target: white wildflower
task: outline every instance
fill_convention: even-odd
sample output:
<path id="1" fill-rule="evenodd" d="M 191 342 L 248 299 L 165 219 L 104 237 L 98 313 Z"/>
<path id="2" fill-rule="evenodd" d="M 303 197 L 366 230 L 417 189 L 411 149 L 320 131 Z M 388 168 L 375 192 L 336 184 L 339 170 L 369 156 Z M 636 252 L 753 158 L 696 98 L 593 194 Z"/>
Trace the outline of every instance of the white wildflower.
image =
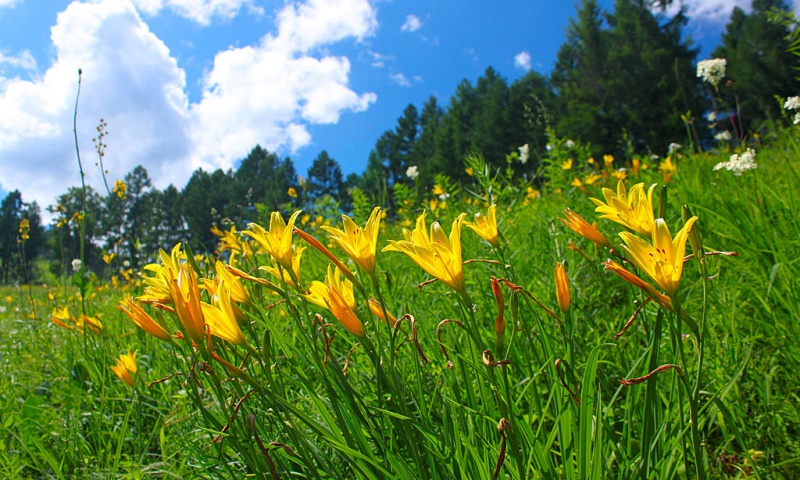
<path id="1" fill-rule="evenodd" d="M 727 142 L 731 141 L 732 137 L 731 133 L 729 131 L 725 130 L 714 135 L 715 140 L 719 142 Z"/>
<path id="2" fill-rule="evenodd" d="M 740 154 L 735 154 L 731 155 L 729 161 L 725 162 L 721 162 L 714 167 L 714 170 L 726 169 L 726 170 L 734 172 L 735 176 L 740 176 L 743 172 L 757 168 L 757 164 L 755 162 L 755 151 L 748 147 L 747 150 Z"/>
<path id="3" fill-rule="evenodd" d="M 796 125 L 800 125 L 800 112 L 796 114 L 793 123 Z"/>
<path id="4" fill-rule="evenodd" d="M 669 144 L 668 149 L 669 154 L 671 155 L 675 153 L 683 147 L 682 145 L 674 142 L 673 142 Z"/>
<path id="5" fill-rule="evenodd" d="M 784 104 L 784 109 L 789 110 L 800 110 L 800 96 L 795 96 L 787 98 Z"/>
<path id="6" fill-rule="evenodd" d="M 74 272 L 78 272 L 80 271 L 82 266 L 82 262 L 81 260 L 76 258 L 72 260 L 71 265 Z"/>
<path id="7" fill-rule="evenodd" d="M 574 148 L 576 144 L 575 143 L 573 140 L 569 139 L 565 142 L 565 146 L 570 149 Z"/>
<path id="8" fill-rule="evenodd" d="M 419 176 L 418 167 L 414 165 L 407 167 L 406 174 L 406 176 L 413 180 L 414 180 Z"/>
<path id="9" fill-rule="evenodd" d="M 717 112 L 715 111 L 713 111 L 709 113 L 707 118 L 709 122 L 713 122 L 715 121 L 717 117 Z"/>
<path id="10" fill-rule="evenodd" d="M 698 62 L 697 67 L 697 77 L 701 77 L 705 81 L 716 87 L 725 75 L 725 73 L 727 62 L 725 59 L 711 59 Z"/>
<path id="11" fill-rule="evenodd" d="M 521 164 L 526 164 L 529 158 L 529 146 L 530 145 L 526 144 L 518 148 L 519 152 L 519 159 Z"/>
<path id="12" fill-rule="evenodd" d="M 123 263 L 123 267 L 125 268 L 129 268 L 130 266 L 130 261 L 126 260 L 124 260 Z"/>
<path id="13" fill-rule="evenodd" d="M 443 202 L 447 201 L 447 200 L 450 196 L 450 194 L 446 192 L 439 195 L 439 200 Z"/>

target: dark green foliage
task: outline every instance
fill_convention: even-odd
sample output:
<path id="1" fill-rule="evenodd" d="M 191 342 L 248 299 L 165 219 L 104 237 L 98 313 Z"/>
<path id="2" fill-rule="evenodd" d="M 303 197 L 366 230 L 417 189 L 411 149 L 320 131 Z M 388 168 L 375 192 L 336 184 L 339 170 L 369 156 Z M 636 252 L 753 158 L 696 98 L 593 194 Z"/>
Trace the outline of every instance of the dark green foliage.
<path id="1" fill-rule="evenodd" d="M 11 281 L 28 282 L 33 276 L 33 261 L 44 248 L 44 236 L 38 204 L 34 203 L 25 203 L 19 190 L 14 190 L 5 197 L 0 205 L 0 281 L 7 283 Z M 28 219 L 30 228 L 28 232 L 29 238 L 23 241 L 20 236 L 20 222 L 24 219 Z"/>
<path id="2" fill-rule="evenodd" d="M 308 196 L 311 201 L 326 195 L 336 198 L 340 197 L 344 185 L 342 172 L 340 166 L 336 160 L 330 157 L 327 151 L 323 150 L 317 157 L 308 171 L 307 183 L 304 189 L 304 194 Z"/>

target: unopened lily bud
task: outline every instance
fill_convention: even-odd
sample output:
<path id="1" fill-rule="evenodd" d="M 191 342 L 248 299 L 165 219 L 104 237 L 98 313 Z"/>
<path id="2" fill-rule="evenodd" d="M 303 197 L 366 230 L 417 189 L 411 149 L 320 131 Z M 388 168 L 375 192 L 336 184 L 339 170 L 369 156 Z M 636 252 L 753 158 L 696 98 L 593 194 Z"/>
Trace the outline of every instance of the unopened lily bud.
<path id="1" fill-rule="evenodd" d="M 504 315 L 505 307 L 505 303 L 499 281 L 496 277 L 492 276 L 491 280 L 492 290 L 496 300 L 498 312 L 494 325 L 497 341 L 501 342 L 505 332 L 506 326 L 506 321 Z"/>
<path id="2" fill-rule="evenodd" d="M 558 305 L 562 312 L 567 312 L 570 307 L 570 296 L 569 283 L 565 267 L 565 261 L 558 263 L 556 263 L 554 272 L 556 285 L 556 293 Z"/>
<path id="3" fill-rule="evenodd" d="M 694 254 L 698 261 L 701 262 L 704 260 L 704 250 L 698 230 L 693 226 L 689 232 L 688 238 Z M 682 208 L 681 213 L 684 223 L 693 217 L 693 215 L 688 205 L 683 205 Z"/>

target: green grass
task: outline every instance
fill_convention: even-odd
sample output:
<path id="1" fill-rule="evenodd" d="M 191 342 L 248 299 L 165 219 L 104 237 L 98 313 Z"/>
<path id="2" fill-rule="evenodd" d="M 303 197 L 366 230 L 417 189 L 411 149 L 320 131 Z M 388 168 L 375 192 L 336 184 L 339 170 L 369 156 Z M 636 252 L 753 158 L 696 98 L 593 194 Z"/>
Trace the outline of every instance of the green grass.
<path id="1" fill-rule="evenodd" d="M 624 335 L 614 339 L 645 296 L 599 265 L 608 255 L 564 227 L 557 219 L 567 206 L 591 221 L 594 217 L 590 196 L 601 197 L 599 185 L 587 187 L 589 195 L 569 184 L 575 171 L 562 171 L 559 162 L 542 172 L 551 179 L 539 198 L 523 202 L 526 190 L 513 179 L 481 179 L 428 216 L 441 218 L 446 230 L 459 212 L 486 211 L 478 197 L 491 186 L 498 199 L 499 227 L 505 242 L 498 253 L 465 228 L 462 233 L 464 259 L 500 260 L 465 265 L 466 284 L 474 309 L 440 282 L 418 288 L 416 284 L 431 278 L 401 253 L 378 253 L 378 280 L 389 313 L 413 315 L 419 346 L 415 345 L 409 320 L 395 330 L 369 316 L 363 295 L 355 293 L 368 336 L 358 339 L 342 328 L 330 314 L 289 293 L 284 300 L 251 283 L 246 285 L 253 298 L 243 330 L 256 353 L 215 339 L 214 351 L 234 365 L 243 365 L 250 379 L 237 378 L 203 352 L 179 340 L 174 347 L 146 335 L 113 307 L 136 286 L 96 288 L 86 301 L 91 314 L 99 314 L 104 327 L 101 335 L 63 330 L 49 321 L 50 311 L 66 302 L 75 316 L 81 311 L 73 287 L 0 288 L 0 407 L 0 478 L 92 477 L 235 478 L 293 478 L 491 478 L 501 457 L 499 478 L 696 478 L 698 461 L 709 478 L 792 478 L 799 466 L 800 336 L 800 224 L 795 130 L 758 148 L 758 169 L 738 177 L 712 168 L 728 154 L 705 153 L 680 157 L 670 185 L 665 217 L 674 233 L 681 224 L 680 205 L 687 204 L 700 219 L 696 225 L 707 251 L 736 251 L 738 256 L 706 256 L 704 282 L 696 261 L 685 264 L 679 303 L 701 326 L 703 343 L 672 313 L 647 304 Z M 503 341 L 496 341 L 493 328 L 497 310 L 489 278 L 506 278 L 558 313 L 552 266 L 566 258 L 573 308 L 553 319 L 526 294 L 504 289 L 508 327 Z M 119 354 L 138 349 L 140 357 L 135 389 L 128 388 L 110 370 Z M 302 282 L 323 279 L 328 259 L 311 248 L 303 255 Z M 641 377 L 664 363 L 680 365 L 685 376 L 668 369 L 637 385 L 623 386 L 618 380 Z M 419 209 L 414 209 L 382 230 L 379 245 L 401 237 L 400 221 L 414 218 Z M 654 166 L 631 175 L 627 183 L 664 181 Z M 620 226 L 599 220 L 600 229 L 617 245 Z M 268 261 L 263 255 L 243 260 L 241 267 L 253 272 Z M 155 312 L 175 331 L 179 328 L 172 314 Z M 504 366 L 484 364 L 487 348 Z M 567 247 L 571 239 L 590 259 Z M 368 277 L 360 273 L 361 282 L 373 293 Z M 691 415 L 697 416 L 697 432 L 691 431 Z M 443 347 L 455 366 L 448 369 Z M 208 261 L 198 267 L 210 275 Z M 326 326 L 314 321 L 320 313 Z"/>

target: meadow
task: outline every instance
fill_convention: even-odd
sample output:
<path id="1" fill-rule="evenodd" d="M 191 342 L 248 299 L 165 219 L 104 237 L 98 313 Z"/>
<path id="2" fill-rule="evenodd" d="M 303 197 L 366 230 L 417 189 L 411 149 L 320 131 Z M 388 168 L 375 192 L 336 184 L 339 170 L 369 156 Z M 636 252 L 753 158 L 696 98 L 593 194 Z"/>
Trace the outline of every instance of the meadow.
<path id="1" fill-rule="evenodd" d="M 396 190 L 397 207 L 387 214 L 362 198 L 354 198 L 353 219 L 291 211 L 266 214 L 259 224 L 221 228 L 218 255 L 200 255 L 181 245 L 163 245 L 162 255 L 138 273 L 111 259 L 104 274 L 91 276 L 79 265 L 76 277 L 48 278 L 46 284 L 5 286 L 0 291 L 0 478 L 458 478 L 462 479 L 795 478 L 800 468 L 800 375 L 800 219 L 797 127 L 751 141 L 757 168 L 737 173 L 719 165 L 747 151 L 723 146 L 699 153 L 677 148 L 662 157 L 591 158 L 574 141 L 554 138 L 536 183 L 514 176 L 511 154 L 508 169 L 492 169 L 476 155 L 464 161 L 472 182 L 458 184 L 443 177 L 421 198 Z"/>

